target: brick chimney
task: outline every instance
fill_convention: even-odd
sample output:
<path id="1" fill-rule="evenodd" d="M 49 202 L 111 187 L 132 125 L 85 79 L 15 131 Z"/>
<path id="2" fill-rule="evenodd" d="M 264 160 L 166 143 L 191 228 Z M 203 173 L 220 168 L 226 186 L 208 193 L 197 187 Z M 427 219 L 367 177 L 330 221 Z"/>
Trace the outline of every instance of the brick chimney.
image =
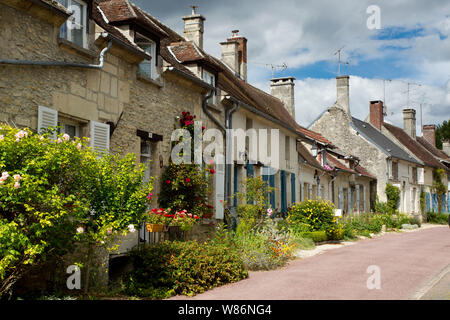
<path id="1" fill-rule="evenodd" d="M 247 81 L 247 39 L 244 37 L 238 35 L 239 30 L 232 30 L 232 37 L 228 38 L 226 42 L 222 42 L 220 43 L 222 51 L 221 58 L 224 63 L 225 63 L 237 74 L 245 81 Z"/>
<path id="2" fill-rule="evenodd" d="M 190 16 L 185 16 L 181 18 L 184 20 L 184 37 L 189 41 L 193 41 L 199 48 L 203 49 L 203 42 L 204 24 L 205 18 L 201 15 L 196 13 L 197 6 L 191 6 L 192 12 Z"/>
<path id="3" fill-rule="evenodd" d="M 382 126 L 384 121 L 383 106 L 383 102 L 378 100 L 376 101 L 370 101 L 370 114 L 369 119 L 370 117 L 370 123 L 376 128 L 381 131 Z"/>
<path id="4" fill-rule="evenodd" d="M 338 106 L 342 109 L 350 116 L 349 95 L 349 76 L 338 76 L 337 78 L 336 76 L 337 94 L 337 98 L 336 102 Z"/>
<path id="5" fill-rule="evenodd" d="M 295 83 L 294 82 L 296 79 L 293 77 L 284 77 L 280 78 L 271 79 L 271 83 L 270 87 L 271 91 L 271 95 L 275 96 L 283 102 L 285 107 L 295 120 L 295 113 L 294 90 Z"/>
<path id="6" fill-rule="evenodd" d="M 423 132 L 423 136 L 427 141 L 429 143 L 434 146 L 436 146 L 435 141 L 435 125 L 423 125 L 422 132 Z"/>
<path id="7" fill-rule="evenodd" d="M 413 109 L 403 109 L 404 130 L 411 138 L 415 139 L 416 137 L 416 111 Z"/>

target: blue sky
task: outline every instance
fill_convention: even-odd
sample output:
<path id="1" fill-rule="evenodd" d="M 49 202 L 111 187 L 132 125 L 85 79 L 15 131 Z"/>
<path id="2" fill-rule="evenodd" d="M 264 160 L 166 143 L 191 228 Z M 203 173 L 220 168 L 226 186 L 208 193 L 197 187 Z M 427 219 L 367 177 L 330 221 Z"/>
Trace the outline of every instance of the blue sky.
<path id="1" fill-rule="evenodd" d="M 289 67 L 284 71 L 276 71 L 275 76 L 296 76 L 296 119 L 301 125 L 306 125 L 326 108 L 335 102 L 335 78 L 337 74 L 337 58 L 334 54 L 336 50 L 344 46 L 341 59 L 350 63 L 341 67 L 341 73 L 350 75 L 351 110 L 354 116 L 366 118 L 369 100 L 385 98 L 390 111 L 387 120 L 402 127 L 401 110 L 405 107 L 407 82 L 420 83 L 422 86 L 410 86 L 410 107 L 418 109 L 422 102 L 424 123 L 439 123 L 450 117 L 450 0 L 370 1 L 342 0 L 338 1 L 310 0 L 299 1 L 293 0 L 270 1 L 266 0 L 238 0 L 221 1 L 201 0 L 197 1 L 135 0 L 136 4 L 182 35 L 183 27 L 182 16 L 191 14 L 189 6 L 194 3 L 200 7 L 196 11 L 205 16 L 204 50 L 220 58 L 220 42 L 230 36 L 233 29 L 240 29 L 240 34 L 248 38 L 248 82 L 268 92 L 272 70 L 263 64 L 279 65 L 286 63 Z M 373 4 L 379 5 L 381 29 L 369 29 L 366 22 L 371 15 L 366 9 Z M 383 91 L 383 81 L 378 79 L 390 79 Z"/>

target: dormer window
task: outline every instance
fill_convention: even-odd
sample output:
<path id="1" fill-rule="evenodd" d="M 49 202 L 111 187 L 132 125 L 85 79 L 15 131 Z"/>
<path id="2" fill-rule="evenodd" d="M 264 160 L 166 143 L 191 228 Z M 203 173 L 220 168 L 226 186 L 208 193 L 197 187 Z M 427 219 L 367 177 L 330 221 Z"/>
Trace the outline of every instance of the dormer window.
<path id="1" fill-rule="evenodd" d="M 215 75 L 205 70 L 203 70 L 202 73 L 202 77 L 203 81 L 204 81 L 214 87 L 215 87 Z M 215 94 L 213 94 L 211 98 L 208 99 L 208 104 L 215 104 Z"/>
<path id="2" fill-rule="evenodd" d="M 156 43 L 148 38 L 138 33 L 137 32 L 135 41 L 138 46 L 142 49 L 149 55 L 151 56 L 151 60 L 144 60 L 139 66 L 139 74 L 151 79 L 155 80 L 157 78 L 156 65 L 157 61 L 156 50 Z"/>
<path id="3" fill-rule="evenodd" d="M 69 10 L 73 12 L 73 13 L 63 25 L 60 30 L 60 37 L 69 41 L 81 47 L 86 48 L 88 47 L 87 34 L 88 30 L 87 25 L 87 5 L 84 1 L 78 0 L 58 0 L 58 2 Z"/>

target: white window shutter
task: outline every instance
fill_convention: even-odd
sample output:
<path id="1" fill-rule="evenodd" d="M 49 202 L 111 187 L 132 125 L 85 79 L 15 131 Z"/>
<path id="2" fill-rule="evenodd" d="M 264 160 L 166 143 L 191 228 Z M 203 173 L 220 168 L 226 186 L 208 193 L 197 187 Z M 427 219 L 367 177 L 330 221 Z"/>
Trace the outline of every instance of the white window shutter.
<path id="1" fill-rule="evenodd" d="M 90 139 L 91 147 L 92 147 L 96 150 L 102 152 L 107 152 L 109 151 L 110 139 L 110 126 L 107 124 L 102 123 L 93 121 L 91 121 L 90 124 Z"/>
<path id="2" fill-rule="evenodd" d="M 40 133 L 44 130 L 49 128 L 50 127 L 56 127 L 58 123 L 58 112 L 57 110 L 42 106 L 38 106 L 38 133 Z M 54 139 L 56 139 L 56 132 L 49 136 Z"/>
<path id="3" fill-rule="evenodd" d="M 424 168 L 417 168 L 418 182 L 418 184 L 423 185 L 424 183 Z"/>

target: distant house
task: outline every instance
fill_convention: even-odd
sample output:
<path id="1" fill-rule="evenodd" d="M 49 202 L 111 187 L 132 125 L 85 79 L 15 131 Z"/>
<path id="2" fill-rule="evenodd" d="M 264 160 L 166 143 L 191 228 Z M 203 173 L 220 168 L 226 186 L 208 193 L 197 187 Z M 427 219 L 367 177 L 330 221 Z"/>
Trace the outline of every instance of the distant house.
<path id="1" fill-rule="evenodd" d="M 385 134 L 384 124 L 383 105 L 382 101 L 374 101 L 370 102 L 369 122 L 362 121 L 351 116 L 349 97 L 349 76 L 341 76 L 336 78 L 337 84 L 337 100 L 335 104 L 324 111 L 308 128 L 314 130 L 326 136 L 342 150 L 358 157 L 362 166 L 370 169 L 371 175 L 375 176 L 377 181 L 372 198 L 372 202 L 376 195 L 380 201 L 386 201 L 385 187 L 388 182 L 401 189 L 400 211 L 420 216 L 420 193 L 421 187 L 424 183 L 424 177 L 423 173 L 424 163 L 413 154 L 403 149 L 401 145 Z"/>

